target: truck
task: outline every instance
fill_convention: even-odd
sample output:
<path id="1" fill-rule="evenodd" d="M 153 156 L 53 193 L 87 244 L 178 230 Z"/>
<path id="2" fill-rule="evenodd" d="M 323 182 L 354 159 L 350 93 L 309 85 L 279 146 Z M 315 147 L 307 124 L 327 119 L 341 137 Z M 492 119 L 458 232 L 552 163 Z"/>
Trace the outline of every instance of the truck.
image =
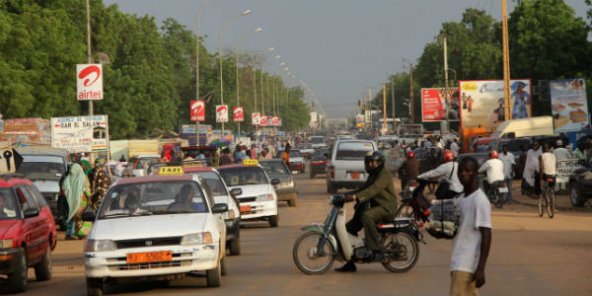
<path id="1" fill-rule="evenodd" d="M 550 116 L 540 116 L 538 117 L 534 117 L 509 120 L 501 123 L 490 137 L 497 138 L 516 138 L 525 137 L 546 136 L 550 136 L 554 134 L 553 118 Z"/>

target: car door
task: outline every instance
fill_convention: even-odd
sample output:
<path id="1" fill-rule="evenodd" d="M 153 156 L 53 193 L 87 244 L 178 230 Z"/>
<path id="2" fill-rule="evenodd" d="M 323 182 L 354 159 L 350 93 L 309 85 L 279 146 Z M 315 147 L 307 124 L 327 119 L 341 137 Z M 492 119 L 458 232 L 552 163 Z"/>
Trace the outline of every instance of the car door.
<path id="1" fill-rule="evenodd" d="M 213 214 L 214 218 L 214 223 L 215 223 L 220 236 L 220 241 L 225 241 L 226 239 L 226 227 L 223 213 L 219 213 L 217 214 Z M 207 200 L 210 205 L 210 209 L 212 209 L 215 204 L 215 201 L 213 197 L 213 194 L 208 186 L 205 181 L 202 183 L 202 187 Z M 220 246 L 223 248 L 225 247 L 225 243 Z"/>
<path id="2" fill-rule="evenodd" d="M 49 242 L 52 244 L 52 250 L 55 246 L 56 239 L 55 226 L 55 221 L 50 208 L 46 200 L 40 192 L 36 187 L 32 185 L 25 186 L 37 203 L 39 207 L 40 211 L 39 215 L 43 222 L 43 232 L 42 237 L 47 238 L 52 237 L 52 241 Z"/>
<path id="3" fill-rule="evenodd" d="M 15 187 L 15 191 L 21 204 L 21 208 L 23 212 L 25 241 L 27 245 L 27 257 L 29 261 L 35 261 L 43 255 L 47 247 L 48 237 L 44 236 L 47 231 L 47 227 L 45 222 L 40 214 L 40 208 L 37 202 L 29 190 L 28 191 L 25 185 Z M 37 211 L 37 214 L 28 217 L 24 214 L 30 211 Z"/>

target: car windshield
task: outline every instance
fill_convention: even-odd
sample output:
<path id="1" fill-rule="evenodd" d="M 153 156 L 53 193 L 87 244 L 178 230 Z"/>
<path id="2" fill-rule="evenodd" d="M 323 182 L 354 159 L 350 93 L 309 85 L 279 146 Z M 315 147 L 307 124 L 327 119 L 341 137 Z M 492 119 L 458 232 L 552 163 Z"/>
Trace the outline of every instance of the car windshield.
<path id="1" fill-rule="evenodd" d="M 65 172 L 65 168 L 63 163 L 49 162 L 27 162 L 25 157 L 25 160 L 21 164 L 17 172 L 22 174 L 29 179 L 34 180 L 49 180 L 58 181 L 63 176 Z"/>
<path id="2" fill-rule="evenodd" d="M 337 148 L 336 159 L 339 160 L 363 160 L 366 155 L 370 152 L 374 151 L 374 148 L 372 144 L 367 142 L 347 142 L 343 143 L 339 143 Z"/>
<path id="3" fill-rule="evenodd" d="M 212 192 L 215 196 L 227 196 L 229 195 L 225 185 L 223 181 L 219 175 L 213 172 L 197 172 L 193 174 L 196 174 L 202 177 L 205 181 Z"/>
<path id="4" fill-rule="evenodd" d="M 313 144 L 323 144 L 324 142 L 324 137 L 320 136 L 318 137 L 311 137 L 309 138 L 309 142 Z"/>
<path id="5" fill-rule="evenodd" d="M 302 155 L 300 151 L 296 150 L 291 150 L 290 153 L 290 158 L 293 158 L 302 157 Z"/>
<path id="6" fill-rule="evenodd" d="M 508 145 L 508 151 L 521 151 L 522 146 L 526 147 L 530 147 L 531 143 L 529 139 L 512 139 L 514 140 L 502 141 L 499 148 L 500 151 L 503 146 L 504 145 Z"/>
<path id="7" fill-rule="evenodd" d="M 272 176 L 287 175 L 289 174 L 289 172 L 285 165 L 282 161 L 266 161 L 260 163 L 268 175 Z"/>
<path id="8" fill-rule="evenodd" d="M 20 208 L 17 203 L 13 191 L 9 188 L 0 188 L 0 220 L 4 220 L 19 219 L 20 217 Z"/>
<path id="9" fill-rule="evenodd" d="M 168 214 L 191 213 L 205 213 L 209 211 L 207 203 L 200 187 L 198 183 L 191 181 L 162 181 L 156 182 L 152 182 L 128 184 L 117 185 L 111 188 L 105 197 L 98 215 L 99 219 L 104 219 L 134 216 Z"/>
<path id="10" fill-rule="evenodd" d="M 327 149 L 319 149 L 321 150 L 316 150 L 314 153 L 313 158 L 317 158 L 318 157 L 322 158 L 326 158 L 325 154 L 329 155 L 329 150 Z"/>
<path id="11" fill-rule="evenodd" d="M 256 166 L 252 167 L 242 167 L 234 168 L 220 169 L 220 172 L 225 181 L 228 186 L 255 185 L 262 184 L 268 184 L 269 182 L 262 168 Z"/>

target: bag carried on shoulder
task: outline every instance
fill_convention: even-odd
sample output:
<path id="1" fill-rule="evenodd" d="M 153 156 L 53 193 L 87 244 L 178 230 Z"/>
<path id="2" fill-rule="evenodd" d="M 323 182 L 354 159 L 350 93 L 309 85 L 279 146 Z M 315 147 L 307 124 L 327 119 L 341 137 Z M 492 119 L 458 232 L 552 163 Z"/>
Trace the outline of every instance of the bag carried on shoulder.
<path id="1" fill-rule="evenodd" d="M 450 190 L 450 180 L 452 177 L 453 171 L 454 173 L 456 163 L 453 163 L 453 166 L 449 176 L 448 179 L 444 178 L 441 179 L 439 183 L 438 187 L 435 193 L 436 198 L 439 199 L 451 199 L 455 197 L 458 193 L 454 191 Z"/>

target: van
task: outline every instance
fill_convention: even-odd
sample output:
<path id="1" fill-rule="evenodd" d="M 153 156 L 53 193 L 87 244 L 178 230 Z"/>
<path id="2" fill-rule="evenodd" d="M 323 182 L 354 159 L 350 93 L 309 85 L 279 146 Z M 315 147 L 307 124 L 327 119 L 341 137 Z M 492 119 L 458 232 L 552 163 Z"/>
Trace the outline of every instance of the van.
<path id="1" fill-rule="evenodd" d="M 364 166 L 364 159 L 367 154 L 377 151 L 376 145 L 373 141 L 361 140 L 338 140 L 333 147 L 329 164 L 327 168 L 327 175 L 326 184 L 328 193 L 336 193 L 339 188 L 344 188 L 355 189 L 364 184 L 368 176 Z"/>
<path id="2" fill-rule="evenodd" d="M 493 138 L 511 138 L 528 137 L 552 135 L 554 134 L 553 118 L 550 116 L 541 116 L 539 117 L 535 117 L 520 119 L 516 119 L 502 122 L 491 136 Z"/>

